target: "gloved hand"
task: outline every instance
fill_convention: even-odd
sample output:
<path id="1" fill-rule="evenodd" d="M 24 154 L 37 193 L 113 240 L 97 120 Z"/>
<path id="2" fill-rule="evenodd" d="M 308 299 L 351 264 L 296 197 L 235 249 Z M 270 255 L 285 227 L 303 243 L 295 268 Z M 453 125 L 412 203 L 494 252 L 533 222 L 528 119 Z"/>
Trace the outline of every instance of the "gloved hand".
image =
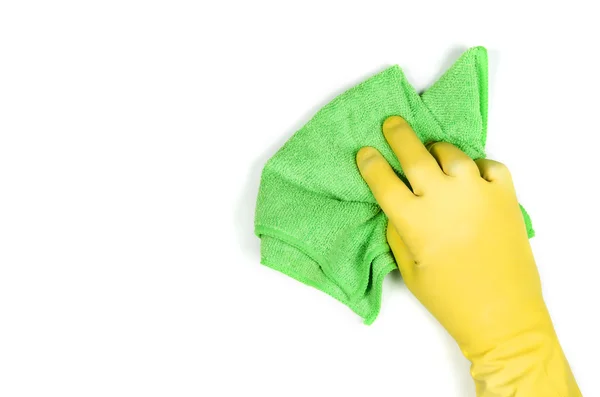
<path id="1" fill-rule="evenodd" d="M 472 364 L 470 373 L 474 379 L 478 397 L 575 397 L 581 395 L 558 341 L 542 295 L 540 280 L 509 171 L 504 165 L 485 159 L 474 161 L 452 144 L 441 142 L 425 147 L 405 120 L 395 116 L 387 119 L 383 126 L 385 138 L 398 158 L 412 189 L 408 188 L 376 149 L 367 147 L 357 153 L 357 162 L 361 173 L 389 220 L 388 240 L 407 287 L 450 333 Z"/>

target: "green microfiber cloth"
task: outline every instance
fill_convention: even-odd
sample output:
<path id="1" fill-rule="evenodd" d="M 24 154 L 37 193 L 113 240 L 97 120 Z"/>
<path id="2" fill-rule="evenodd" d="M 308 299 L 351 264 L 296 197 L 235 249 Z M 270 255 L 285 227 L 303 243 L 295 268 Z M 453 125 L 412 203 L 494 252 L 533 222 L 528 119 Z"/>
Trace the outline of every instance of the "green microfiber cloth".
<path id="1" fill-rule="evenodd" d="M 483 158 L 487 126 L 487 52 L 482 46 L 467 50 L 436 83 L 420 96 L 411 85 L 398 66 L 391 67 L 343 93 L 324 107 L 269 160 L 263 170 L 256 209 L 255 232 L 261 239 L 261 262 L 300 281 L 323 291 L 347 305 L 370 325 L 374 321 L 380 309 L 383 277 L 396 266 L 385 236 L 387 220 L 359 173 L 355 161 L 356 152 L 365 145 L 377 148 L 401 177 L 405 179 L 399 163 L 383 137 L 382 125 L 387 116 L 398 115 L 406 119 L 423 142 L 444 141 L 454 144 L 474 159 Z M 522 210 L 529 236 L 534 234 L 529 216 Z"/>

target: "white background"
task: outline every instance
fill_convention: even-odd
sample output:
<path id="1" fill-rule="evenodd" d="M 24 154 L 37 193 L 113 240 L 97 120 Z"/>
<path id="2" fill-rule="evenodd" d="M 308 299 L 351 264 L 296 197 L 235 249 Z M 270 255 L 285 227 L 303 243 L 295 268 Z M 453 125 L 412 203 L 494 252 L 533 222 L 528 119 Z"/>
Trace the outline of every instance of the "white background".
<path id="1" fill-rule="evenodd" d="M 0 396 L 474 396 L 467 364 L 448 335 L 407 291 L 397 272 L 386 279 L 381 315 L 370 328 L 338 301 L 259 264 L 259 241 L 253 234 L 253 213 L 261 168 L 267 159 L 324 104 L 349 87 L 392 64 L 400 64 L 417 89 L 427 88 L 468 46 L 485 45 L 490 52 L 489 154 L 512 168 L 521 200 L 532 216 L 538 235 L 533 241 L 547 300 L 563 345 L 584 395 L 599 396 L 598 365 L 600 354 L 598 226 L 600 222 L 598 178 L 599 73 L 597 12 L 593 1 L 486 2 L 370 1 L 362 3 L 318 1 L 200 1 L 3 1 L 0 5 Z"/>

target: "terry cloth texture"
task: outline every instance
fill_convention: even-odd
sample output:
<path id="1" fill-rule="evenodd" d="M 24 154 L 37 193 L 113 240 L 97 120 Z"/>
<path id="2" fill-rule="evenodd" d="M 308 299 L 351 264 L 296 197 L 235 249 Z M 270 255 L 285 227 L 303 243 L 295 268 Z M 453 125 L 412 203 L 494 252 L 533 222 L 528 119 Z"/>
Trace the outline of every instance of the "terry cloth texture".
<path id="1" fill-rule="evenodd" d="M 408 82 L 399 66 L 390 67 L 337 97 L 318 112 L 307 124 L 294 134 L 267 163 L 262 173 L 255 218 L 255 232 L 261 239 L 261 263 L 323 291 L 347 305 L 370 325 L 380 311 L 383 277 L 397 266 L 386 241 L 387 219 L 360 175 L 355 162 L 356 153 L 363 145 L 377 148 L 400 176 L 405 180 L 400 164 L 387 144 L 382 133 L 383 120 L 396 114 L 407 120 L 423 142 L 444 141 L 454 144 L 474 159 L 483 158 L 487 126 L 487 53 L 484 47 L 474 47 L 465 52 L 437 82 L 420 96 Z M 529 216 L 522 208 L 525 223 L 530 237 L 534 234 Z"/>

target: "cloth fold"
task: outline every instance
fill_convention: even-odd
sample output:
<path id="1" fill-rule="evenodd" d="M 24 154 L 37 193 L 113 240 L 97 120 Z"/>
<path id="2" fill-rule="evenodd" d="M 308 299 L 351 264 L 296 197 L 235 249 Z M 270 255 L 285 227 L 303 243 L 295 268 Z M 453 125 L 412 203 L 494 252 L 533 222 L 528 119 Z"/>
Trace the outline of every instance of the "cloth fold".
<path id="1" fill-rule="evenodd" d="M 454 144 L 474 159 L 483 158 L 487 131 L 487 52 L 482 46 L 468 49 L 441 78 L 420 96 L 411 86 L 398 66 L 390 67 L 337 97 L 324 107 L 304 126 L 292 136 L 264 167 L 256 207 L 255 232 L 261 239 L 261 262 L 308 285 L 320 289 L 348 306 L 371 325 L 380 311 L 383 279 L 396 266 L 385 236 L 387 220 L 359 173 L 355 161 L 356 152 L 363 146 L 373 146 L 381 152 L 401 178 L 406 180 L 398 161 L 385 141 L 381 129 L 383 121 L 389 116 L 398 115 L 406 119 L 423 142 L 444 141 Z M 525 210 L 521 207 L 529 236 L 534 236 L 531 221 Z"/>

